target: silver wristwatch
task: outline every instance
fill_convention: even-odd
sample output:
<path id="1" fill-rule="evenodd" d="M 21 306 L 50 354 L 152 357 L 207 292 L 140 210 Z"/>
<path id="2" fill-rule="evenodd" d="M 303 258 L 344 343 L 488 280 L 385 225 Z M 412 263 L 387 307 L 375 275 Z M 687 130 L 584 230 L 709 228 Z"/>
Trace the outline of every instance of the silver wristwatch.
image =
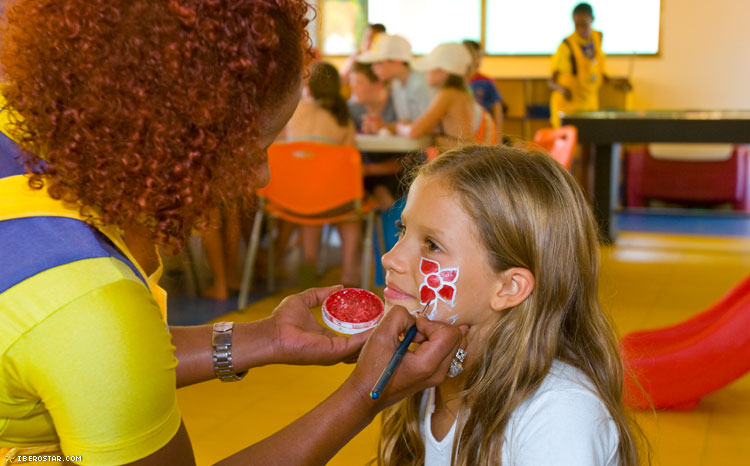
<path id="1" fill-rule="evenodd" d="M 212 341 L 214 370 L 217 377 L 223 382 L 231 382 L 241 380 L 247 372 L 236 373 L 232 364 L 232 341 L 234 322 L 220 322 L 213 325 Z"/>

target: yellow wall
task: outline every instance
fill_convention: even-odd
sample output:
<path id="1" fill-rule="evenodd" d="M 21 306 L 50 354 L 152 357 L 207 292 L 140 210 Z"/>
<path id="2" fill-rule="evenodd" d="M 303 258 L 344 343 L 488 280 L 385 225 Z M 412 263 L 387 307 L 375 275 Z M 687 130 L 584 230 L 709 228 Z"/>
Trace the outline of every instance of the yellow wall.
<path id="1" fill-rule="evenodd" d="M 662 0 L 662 22 L 660 55 L 649 57 L 608 57 L 608 69 L 610 76 L 626 76 L 632 64 L 634 91 L 634 107 L 645 109 L 750 109 L 750 21 L 750 0 Z M 540 77 L 548 75 L 550 57 L 486 57 L 481 70 L 486 74 L 495 77 Z M 637 34 L 638 26 L 633 24 L 633 33 Z M 337 64 L 344 60 L 331 60 Z"/>

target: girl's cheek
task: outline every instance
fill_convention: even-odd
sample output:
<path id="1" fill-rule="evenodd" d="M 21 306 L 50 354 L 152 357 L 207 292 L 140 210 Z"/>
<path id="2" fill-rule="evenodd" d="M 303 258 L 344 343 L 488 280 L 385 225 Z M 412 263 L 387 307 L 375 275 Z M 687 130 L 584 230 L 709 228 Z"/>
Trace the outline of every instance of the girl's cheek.
<path id="1" fill-rule="evenodd" d="M 455 324 L 460 315 L 455 312 L 455 302 L 458 292 L 457 285 L 460 272 L 459 267 L 451 267 L 421 256 L 419 270 L 422 276 L 422 281 L 419 287 L 419 294 L 420 304 L 426 306 L 425 313 L 426 317 L 432 320 L 438 320 L 449 323 Z"/>

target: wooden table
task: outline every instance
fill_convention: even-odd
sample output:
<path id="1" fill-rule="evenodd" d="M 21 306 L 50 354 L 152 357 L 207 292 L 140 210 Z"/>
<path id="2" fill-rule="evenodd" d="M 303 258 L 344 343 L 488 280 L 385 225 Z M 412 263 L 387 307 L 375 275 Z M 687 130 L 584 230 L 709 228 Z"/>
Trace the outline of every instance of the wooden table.
<path id="1" fill-rule="evenodd" d="M 639 111 L 635 112 L 613 111 L 585 112 L 562 116 L 562 125 L 575 125 L 578 130 L 578 140 L 581 145 L 590 145 L 591 159 L 594 165 L 594 212 L 605 242 L 613 243 L 618 235 L 614 214 L 617 207 L 618 196 L 621 144 L 627 142 L 642 143 L 657 142 L 706 143 L 750 143 L 750 111 L 718 111 L 698 110 L 696 111 Z"/>

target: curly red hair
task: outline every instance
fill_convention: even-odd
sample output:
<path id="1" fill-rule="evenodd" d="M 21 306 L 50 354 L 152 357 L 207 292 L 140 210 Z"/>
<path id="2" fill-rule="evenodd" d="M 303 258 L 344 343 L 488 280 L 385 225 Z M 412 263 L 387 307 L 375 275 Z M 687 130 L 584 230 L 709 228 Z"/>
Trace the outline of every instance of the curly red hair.
<path id="1" fill-rule="evenodd" d="M 123 227 L 134 224 L 144 225 L 157 243 L 180 248 L 192 228 L 206 226 L 208 211 L 223 201 L 246 197 L 253 193 L 255 168 L 264 160 L 255 144 L 263 111 L 285 96 L 300 78 L 310 46 L 306 29 L 308 4 L 303 0 L 19 0 L 8 10 L 0 60 L 8 85 L 2 90 L 15 121 L 32 187 L 47 184 L 52 197 L 80 202 L 83 213 L 93 207 L 102 223 Z"/>

